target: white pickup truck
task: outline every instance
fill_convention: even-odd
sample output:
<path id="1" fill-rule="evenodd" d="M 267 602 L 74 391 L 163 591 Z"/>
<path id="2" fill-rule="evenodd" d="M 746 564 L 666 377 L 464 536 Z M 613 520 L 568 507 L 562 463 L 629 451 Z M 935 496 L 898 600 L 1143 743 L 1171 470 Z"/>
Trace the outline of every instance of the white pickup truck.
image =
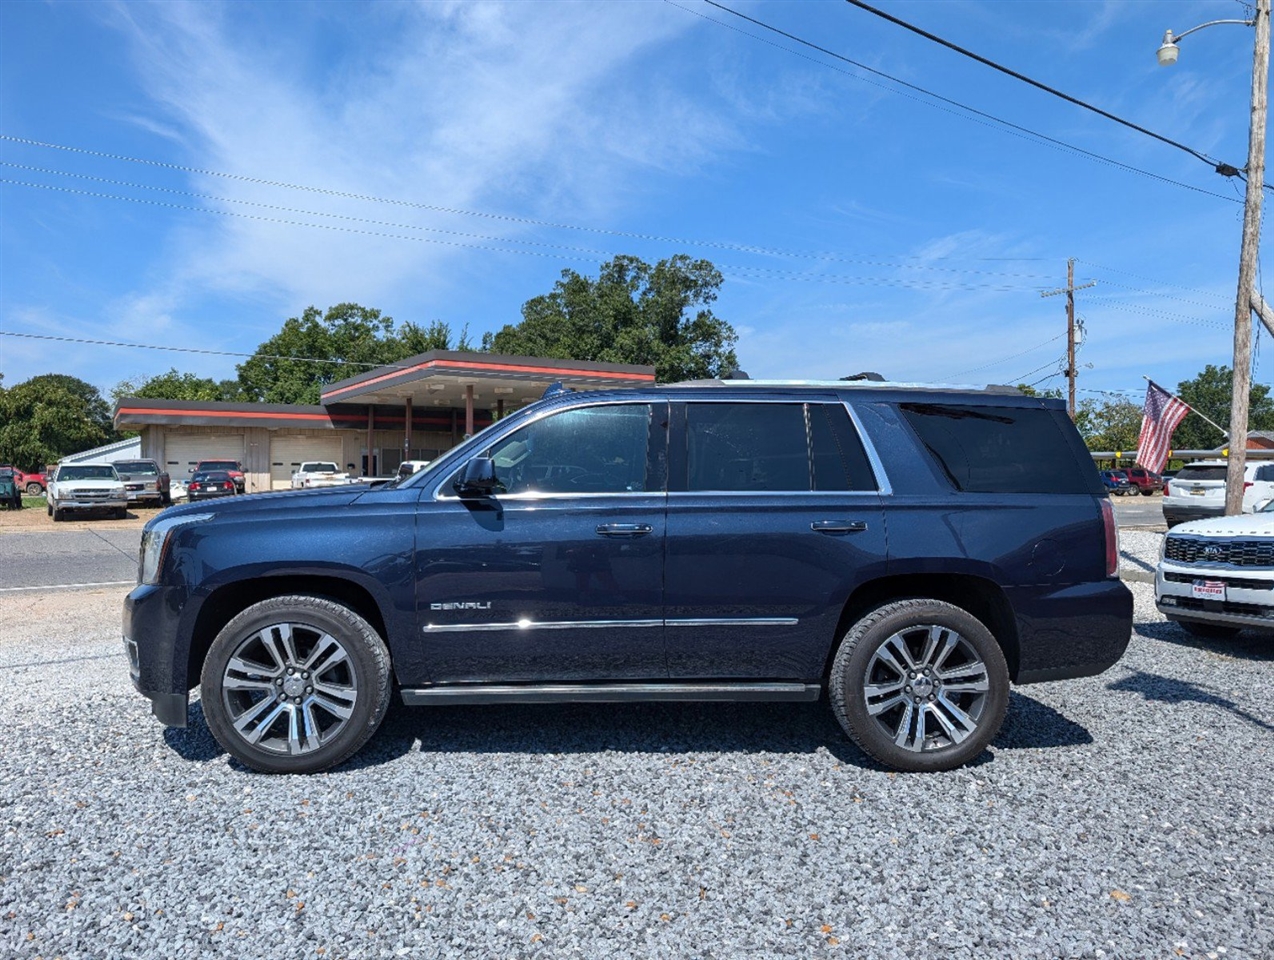
<path id="1" fill-rule="evenodd" d="M 339 470 L 336 462 L 317 461 L 301 462 L 299 469 L 291 476 L 291 489 L 305 489 L 330 486 L 340 486 L 348 484 L 351 480 L 348 474 Z"/>
<path id="2" fill-rule="evenodd" d="M 46 486 L 47 513 L 56 522 L 64 520 L 68 512 L 79 510 L 109 510 L 117 520 L 127 518 L 127 495 L 124 484 L 113 465 L 109 464 L 60 464 Z"/>

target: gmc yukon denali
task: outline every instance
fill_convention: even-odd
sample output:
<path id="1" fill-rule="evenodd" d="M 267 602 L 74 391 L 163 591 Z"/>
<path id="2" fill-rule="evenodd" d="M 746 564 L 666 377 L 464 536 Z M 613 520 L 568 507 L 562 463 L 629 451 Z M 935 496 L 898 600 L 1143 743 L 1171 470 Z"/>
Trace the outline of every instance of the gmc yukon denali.
<path id="1" fill-rule="evenodd" d="M 896 770 L 927 771 L 958 767 L 985 751 L 1005 717 L 1010 685 L 1097 675 L 1119 660 L 1130 640 L 1133 598 L 1117 577 L 1117 531 L 1105 488 L 1061 402 L 997 387 L 961 390 L 885 383 L 701 381 L 640 389 L 550 393 L 396 482 L 248 496 L 174 507 L 144 527 L 137 586 L 125 601 L 123 630 L 133 683 L 167 726 L 187 724 L 189 691 L 198 686 L 204 720 L 225 750 L 253 769 L 282 772 L 315 772 L 347 759 L 375 733 L 393 696 L 410 705 L 657 700 L 827 701 L 846 734 L 868 754 Z"/>

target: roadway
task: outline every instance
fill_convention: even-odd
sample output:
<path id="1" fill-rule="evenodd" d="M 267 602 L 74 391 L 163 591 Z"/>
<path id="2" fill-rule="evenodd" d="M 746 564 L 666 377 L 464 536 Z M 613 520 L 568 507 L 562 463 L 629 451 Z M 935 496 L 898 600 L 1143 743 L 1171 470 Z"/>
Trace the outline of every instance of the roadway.
<path id="1" fill-rule="evenodd" d="M 41 514 L 23 512 L 22 519 L 29 524 L 17 529 L 6 524 L 0 542 L 4 559 L 0 564 L 0 593 L 13 593 L 36 588 L 73 587 L 106 584 L 124 585 L 135 581 L 142 523 L 151 516 L 151 510 L 132 512 L 129 522 L 87 521 L 54 526 Z M 1164 529 L 1160 495 L 1150 497 L 1132 496 L 1112 498 L 1118 523 L 1124 529 Z"/>

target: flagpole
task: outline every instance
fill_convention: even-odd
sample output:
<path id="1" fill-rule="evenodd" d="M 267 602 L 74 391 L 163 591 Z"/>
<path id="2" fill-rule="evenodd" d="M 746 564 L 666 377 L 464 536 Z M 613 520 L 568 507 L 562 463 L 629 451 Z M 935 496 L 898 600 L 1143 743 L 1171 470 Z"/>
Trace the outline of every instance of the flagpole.
<path id="1" fill-rule="evenodd" d="M 1213 421 L 1187 403 L 1178 396 L 1171 393 L 1153 381 L 1147 376 L 1143 375 L 1143 379 L 1167 393 L 1174 399 L 1186 406 L 1190 412 L 1195 414 L 1217 429 L 1227 440 L 1229 437 L 1228 431 L 1223 429 Z"/>

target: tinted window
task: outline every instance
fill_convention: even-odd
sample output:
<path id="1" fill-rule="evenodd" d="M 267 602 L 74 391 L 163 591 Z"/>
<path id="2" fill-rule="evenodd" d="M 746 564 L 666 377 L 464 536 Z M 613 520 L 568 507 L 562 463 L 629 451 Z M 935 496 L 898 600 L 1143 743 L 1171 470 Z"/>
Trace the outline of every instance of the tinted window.
<path id="1" fill-rule="evenodd" d="M 952 484 L 961 491 L 997 493 L 1090 493 L 1091 486 L 1049 410 L 1039 408 L 969 407 L 934 404 L 902 404 L 903 413 Z"/>
<path id="2" fill-rule="evenodd" d="M 814 489 L 821 491 L 876 490 L 876 481 L 862 444 L 844 407 L 839 404 L 808 404 L 810 439 L 814 477 Z"/>
<path id="3" fill-rule="evenodd" d="M 1260 466 L 1256 473 L 1255 479 L 1261 481 L 1274 481 L 1274 464 L 1268 464 Z"/>
<path id="4" fill-rule="evenodd" d="M 499 484 L 498 492 L 595 493 L 638 492 L 646 490 L 647 451 L 650 422 L 650 406 L 631 404 L 592 407 L 556 413 L 514 432 L 489 449 L 488 455 L 493 459 Z"/>
<path id="5" fill-rule="evenodd" d="M 118 472 L 134 475 L 157 475 L 158 471 L 154 463 L 147 461 L 123 461 L 121 462 L 115 462 L 114 466 Z"/>
<path id="6" fill-rule="evenodd" d="M 1227 467 L 1223 465 L 1186 465 L 1178 473 L 1175 479 L 1180 480 L 1199 481 L 1226 480 Z"/>
<path id="7" fill-rule="evenodd" d="M 809 491 L 811 487 L 811 470 L 803 404 L 734 403 L 687 404 L 687 443 L 688 491 Z"/>

